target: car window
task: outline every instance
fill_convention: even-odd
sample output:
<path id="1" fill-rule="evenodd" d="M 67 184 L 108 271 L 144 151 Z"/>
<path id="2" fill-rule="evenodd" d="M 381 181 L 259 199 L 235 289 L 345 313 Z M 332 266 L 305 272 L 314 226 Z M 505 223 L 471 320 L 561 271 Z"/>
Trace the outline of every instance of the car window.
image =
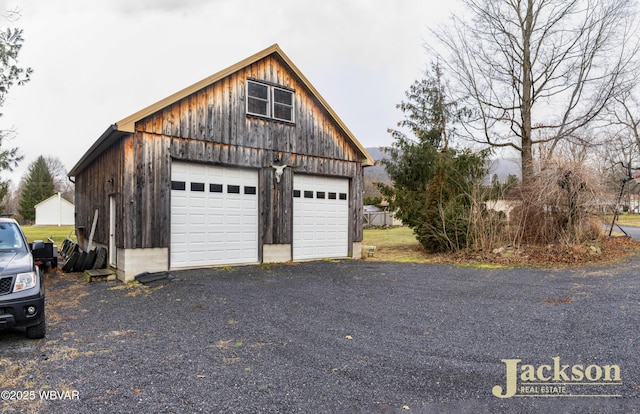
<path id="1" fill-rule="evenodd" d="M 17 225 L 13 223 L 0 223 L 0 250 L 19 250 L 25 248 L 22 236 L 19 229 Z"/>

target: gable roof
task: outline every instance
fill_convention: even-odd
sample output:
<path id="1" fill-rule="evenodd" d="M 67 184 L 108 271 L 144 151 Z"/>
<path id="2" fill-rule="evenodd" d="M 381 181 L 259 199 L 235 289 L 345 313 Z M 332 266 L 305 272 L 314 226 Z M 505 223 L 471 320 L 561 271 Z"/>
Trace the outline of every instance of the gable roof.
<path id="1" fill-rule="evenodd" d="M 347 137 L 351 144 L 355 146 L 362 155 L 364 166 L 374 165 L 374 160 L 354 135 L 309 81 L 281 49 L 277 43 L 231 66 L 185 88 L 125 118 L 110 126 L 69 172 L 70 177 L 74 176 L 81 171 L 103 151 L 123 136 L 135 132 L 135 124 L 139 121 L 220 80 L 272 54 L 276 54 L 304 85 L 328 113 Z"/>
<path id="2" fill-rule="evenodd" d="M 71 207 L 75 207 L 73 203 L 67 200 L 59 194 L 56 194 L 40 202 L 33 207 L 36 208 L 41 206 L 50 203 L 55 200 L 56 204 L 57 203 L 65 204 Z"/>

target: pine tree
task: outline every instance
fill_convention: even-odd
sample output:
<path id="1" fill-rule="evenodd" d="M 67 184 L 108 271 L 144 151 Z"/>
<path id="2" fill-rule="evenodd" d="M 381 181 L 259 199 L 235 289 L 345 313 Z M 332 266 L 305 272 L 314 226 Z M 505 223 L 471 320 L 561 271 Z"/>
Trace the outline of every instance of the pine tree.
<path id="1" fill-rule="evenodd" d="M 398 130 L 390 131 L 395 141 L 393 147 L 387 149 L 390 158 L 382 161 L 394 185 L 379 184 L 380 191 L 385 196 L 396 216 L 413 229 L 422 246 L 432 251 L 450 251 L 467 247 L 471 243 L 469 239 L 473 190 L 486 174 L 487 152 L 474 153 L 450 148 L 450 136 L 456 130 L 452 127 L 468 112 L 464 109 L 457 109 L 457 102 L 449 101 L 440 67 L 436 64 L 423 80 L 415 82 L 406 93 L 407 100 L 398 106 L 406 118 L 398 125 L 409 130 L 413 136 L 409 136 Z"/>
<path id="2" fill-rule="evenodd" d="M 44 157 L 40 156 L 36 161 L 31 164 L 26 176 L 19 205 L 19 212 L 23 219 L 29 221 L 35 220 L 35 205 L 45 200 L 53 195 L 55 191 L 53 178 L 50 172 Z"/>

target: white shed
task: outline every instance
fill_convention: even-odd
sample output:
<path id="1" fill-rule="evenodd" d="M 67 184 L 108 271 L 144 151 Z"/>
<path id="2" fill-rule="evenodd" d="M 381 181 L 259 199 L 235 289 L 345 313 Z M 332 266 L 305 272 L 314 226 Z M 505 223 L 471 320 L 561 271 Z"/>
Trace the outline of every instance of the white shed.
<path id="1" fill-rule="evenodd" d="M 75 205 L 61 197 L 60 192 L 39 203 L 35 207 L 35 225 L 74 225 L 75 221 Z"/>

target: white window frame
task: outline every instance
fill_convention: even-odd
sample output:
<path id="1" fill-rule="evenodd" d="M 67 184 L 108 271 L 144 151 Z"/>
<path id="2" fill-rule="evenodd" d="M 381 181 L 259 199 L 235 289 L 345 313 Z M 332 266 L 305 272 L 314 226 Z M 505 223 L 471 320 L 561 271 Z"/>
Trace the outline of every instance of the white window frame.
<path id="1" fill-rule="evenodd" d="M 250 79 L 247 79 L 246 84 L 246 98 L 245 102 L 246 110 L 246 115 L 255 116 L 263 118 L 267 118 L 288 123 L 295 123 L 295 99 L 293 90 Z M 267 115 L 250 111 L 249 106 L 249 98 L 266 101 L 267 111 Z M 268 88 L 267 100 L 260 97 L 252 96 L 249 95 L 249 84 L 252 83 Z M 276 90 L 290 94 L 291 98 L 291 104 L 275 102 L 275 94 Z M 287 108 L 289 108 L 291 115 L 291 119 L 281 118 L 275 116 L 276 111 L 275 110 L 276 105 Z"/>
<path id="2" fill-rule="evenodd" d="M 255 81 L 251 80 L 247 80 L 246 85 L 246 113 L 252 115 L 263 117 L 270 117 L 272 108 L 271 109 L 272 104 L 270 101 L 272 100 L 271 93 L 271 89 L 269 85 Z M 267 98 L 265 99 L 261 97 L 253 96 L 249 96 L 249 84 L 251 83 L 256 84 L 267 88 Z M 258 113 L 250 111 L 249 106 L 249 102 L 250 98 L 258 100 L 266 103 L 266 108 L 267 114 Z"/>
<path id="3" fill-rule="evenodd" d="M 294 99 L 294 92 L 288 89 L 283 88 L 275 86 L 271 87 L 272 93 L 272 109 L 271 111 L 273 119 L 281 120 L 282 121 L 294 123 L 295 122 Z M 290 109 L 291 119 L 277 118 L 275 108 L 276 104 Z M 291 104 L 280 103 L 280 102 L 276 103 L 275 96 L 276 90 L 284 92 L 290 94 L 291 100 Z"/>

